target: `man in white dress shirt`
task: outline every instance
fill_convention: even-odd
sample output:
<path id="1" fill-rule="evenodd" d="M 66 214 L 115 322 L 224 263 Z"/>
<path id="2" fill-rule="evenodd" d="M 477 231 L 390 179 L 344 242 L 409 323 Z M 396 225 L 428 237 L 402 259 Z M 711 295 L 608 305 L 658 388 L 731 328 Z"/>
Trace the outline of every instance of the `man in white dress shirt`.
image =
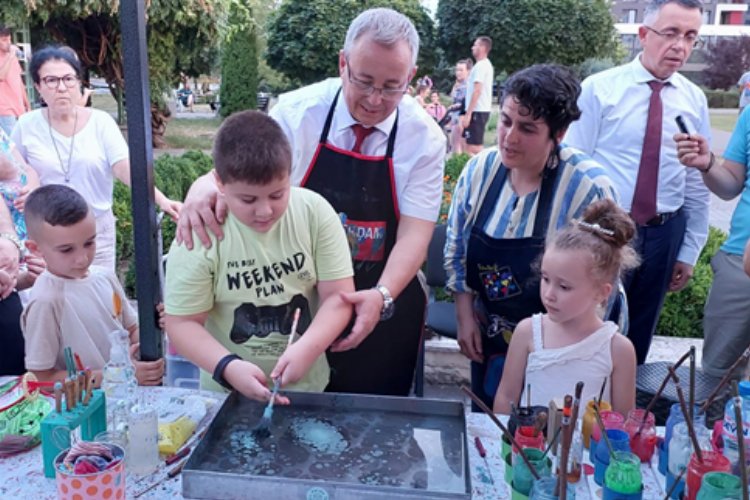
<path id="1" fill-rule="evenodd" d="M 700 0 L 651 0 L 646 9 L 643 23 L 638 33 L 643 50 L 632 62 L 591 76 L 583 82 L 579 105 L 582 111 L 581 119 L 572 123 L 565 138 L 567 144 L 582 149 L 605 167 L 618 190 L 622 207 L 629 212 L 639 226 L 636 248 L 643 260 L 642 265 L 624 279 L 630 314 L 630 328 L 628 334 L 635 346 L 639 365 L 644 363 L 667 291 L 679 291 L 687 284 L 707 236 L 709 195 L 698 170 L 685 168 L 678 160 L 676 146 L 672 138 L 677 131 L 676 116 L 682 116 L 689 130 L 710 139 L 710 125 L 706 98 L 699 88 L 677 72 L 687 60 L 693 49 L 703 43 L 698 35 L 702 20 L 702 4 Z"/>
<path id="2" fill-rule="evenodd" d="M 411 97 L 404 95 L 415 74 L 420 39 L 410 19 L 390 9 L 366 10 L 351 23 L 339 59 L 339 78 L 329 79 L 283 95 L 270 113 L 286 133 L 292 148 L 291 184 L 305 186 L 323 195 L 340 215 L 351 243 L 357 292 L 346 296 L 355 307 L 356 319 L 348 336 L 334 344 L 328 357 L 332 372 L 328 391 L 378 394 L 407 395 L 411 385 L 424 320 L 425 294 L 415 277 L 424 260 L 440 208 L 446 139 L 438 125 Z M 204 225 L 220 236 L 225 209 L 219 204 L 212 175 L 206 175 L 192 187 L 179 221 L 179 236 L 190 246 L 192 228 L 204 244 L 209 244 Z"/>

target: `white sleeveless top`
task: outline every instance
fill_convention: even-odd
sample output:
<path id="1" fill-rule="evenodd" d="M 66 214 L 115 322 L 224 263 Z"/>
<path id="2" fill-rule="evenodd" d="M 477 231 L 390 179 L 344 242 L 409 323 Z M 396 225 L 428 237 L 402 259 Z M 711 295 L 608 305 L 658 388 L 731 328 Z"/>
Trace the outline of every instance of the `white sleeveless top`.
<path id="1" fill-rule="evenodd" d="M 561 348 L 549 349 L 544 348 L 542 330 L 542 314 L 534 314 L 532 318 L 532 325 L 534 349 L 529 353 L 526 368 L 524 389 L 521 400 L 522 406 L 526 404 L 526 388 L 529 383 L 531 387 L 531 405 L 548 406 L 550 401 L 556 398 L 560 401 L 567 394 L 574 395 L 576 382 L 584 381 L 581 403 L 583 407 L 589 400 L 597 398 L 603 381 L 607 378 L 603 399 L 611 402 L 611 384 L 610 378 L 613 366 L 611 350 L 612 336 L 618 332 L 618 326 L 611 321 L 606 322 L 597 330 L 579 342 Z"/>

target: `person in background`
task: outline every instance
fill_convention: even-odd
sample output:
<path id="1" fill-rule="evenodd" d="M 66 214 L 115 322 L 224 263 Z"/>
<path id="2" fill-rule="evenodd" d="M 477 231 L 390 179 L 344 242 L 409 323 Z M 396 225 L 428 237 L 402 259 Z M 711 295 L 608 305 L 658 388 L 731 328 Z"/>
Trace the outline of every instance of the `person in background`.
<path id="1" fill-rule="evenodd" d="M 521 406 L 521 401 L 529 400 L 532 406 L 545 406 L 565 392 L 571 392 L 579 381 L 585 382 L 581 401 L 596 399 L 601 382 L 605 381 L 604 400 L 610 402 L 614 410 L 625 416 L 635 407 L 636 360 L 633 345 L 624 335 L 620 335 L 616 324 L 600 319 L 600 306 L 608 300 L 616 285 L 621 273 L 637 265 L 638 257 L 629 243 L 635 233 L 635 227 L 628 214 L 621 210 L 613 200 L 605 199 L 590 205 L 581 218 L 560 231 L 547 243 L 541 262 L 541 279 L 540 294 L 546 313 L 537 313 L 519 323 L 513 334 L 500 386 L 494 401 L 494 412 L 510 414 L 512 405 Z M 524 387 L 534 388 L 528 394 Z"/>
<path id="2" fill-rule="evenodd" d="M 744 272 L 747 268 L 747 248 L 750 240 L 750 151 L 750 110 L 741 114 L 721 160 L 710 151 L 707 139 L 698 133 L 678 133 L 673 137 L 677 142 L 677 152 L 679 160 L 692 171 L 700 175 L 708 189 L 723 200 L 730 200 L 739 196 L 731 221 L 728 237 L 711 260 L 713 279 L 704 308 L 703 328 L 704 334 L 702 369 L 707 375 L 722 378 L 741 353 L 750 345 L 750 292 L 750 277 Z M 746 372 L 748 366 L 742 366 L 731 376 L 738 377 Z"/>
<path id="3" fill-rule="evenodd" d="M 415 99 L 425 110 L 429 104 L 428 100 L 430 89 L 427 85 L 420 84 L 417 86 Z"/>
<path id="4" fill-rule="evenodd" d="M 11 37 L 12 33 L 9 27 L 0 24 L 0 130 L 10 135 L 14 125 L 20 115 L 31 110 L 22 77 L 23 72 L 17 56 L 19 48 L 12 44 Z"/>
<path id="5" fill-rule="evenodd" d="M 677 72 L 688 59 L 693 49 L 703 44 L 698 34 L 702 23 L 703 3 L 699 0 L 651 0 L 646 6 L 644 20 L 638 31 L 643 51 L 631 62 L 590 76 L 583 83 L 579 103 L 582 113 L 580 120 L 570 126 L 564 142 L 589 154 L 603 166 L 619 191 L 621 207 L 631 214 L 638 227 L 635 249 L 642 258 L 642 264 L 623 279 L 629 309 L 629 329 L 627 334 L 634 344 L 639 365 L 645 362 L 667 291 L 677 292 L 687 285 L 708 234 L 709 193 L 699 171 L 680 164 L 672 137 L 678 130 L 675 118 L 680 114 L 691 131 L 710 138 L 710 124 L 706 97 L 701 89 Z"/>
<path id="6" fill-rule="evenodd" d="M 430 97 L 430 102 L 426 108 L 427 113 L 434 118 L 436 122 L 440 122 L 446 114 L 446 107 L 441 103 L 440 98 L 440 93 L 436 90 L 432 90 Z"/>
<path id="7" fill-rule="evenodd" d="M 472 47 L 472 54 L 476 62 L 471 70 L 467 84 L 465 113 L 461 119 L 461 123 L 463 130 L 463 136 L 466 141 L 468 154 L 475 155 L 483 149 L 485 128 L 489 119 L 492 106 L 492 94 L 494 79 L 494 69 L 488 57 L 492 47 L 492 41 L 490 37 L 480 36 L 475 41 Z"/>
<path id="8" fill-rule="evenodd" d="M 466 152 L 466 142 L 463 136 L 463 129 L 461 125 L 461 116 L 465 114 L 467 81 L 468 75 L 474 63 L 470 59 L 464 59 L 457 62 L 455 69 L 456 82 L 455 82 L 451 92 L 452 103 L 448 110 L 451 117 L 450 149 L 453 154 L 460 154 Z"/>
<path id="9" fill-rule="evenodd" d="M 0 351 L 0 375 L 20 375 L 25 373 L 24 358 L 25 349 L 23 335 L 20 325 L 20 318 L 22 311 L 22 304 L 16 288 L 20 262 L 23 254 L 24 247 L 16 235 L 14 226 L 9 211 L 4 203 L 0 203 L 0 342 L 3 347 Z"/>
<path id="10" fill-rule="evenodd" d="M 27 246 L 32 253 L 44 259 L 47 267 L 31 289 L 29 302 L 24 309 L 21 320 L 25 344 L 25 366 L 41 380 L 46 381 L 64 379 L 67 375 L 63 348 L 69 347 L 80 356 L 83 365 L 92 369 L 95 387 L 102 382 L 101 372 L 110 355 L 110 341 L 107 335 L 114 330 L 127 330 L 130 334 L 130 353 L 133 358 L 138 383 L 142 385 L 161 385 L 164 372 L 164 359 L 148 362 L 134 358 L 139 349 L 137 317 L 113 271 L 92 265 L 96 249 L 96 223 L 93 211 L 79 193 L 66 185 L 53 184 L 41 187 L 30 194 L 26 204 L 25 214 L 29 233 Z"/>
<path id="11" fill-rule="evenodd" d="M 468 162 L 457 182 L 449 211 L 444 264 L 447 275 L 446 287 L 455 297 L 459 345 L 462 353 L 471 360 L 472 389 L 488 406 L 492 406 L 506 359 L 507 348 L 517 324 L 523 319 L 543 311 L 538 279 L 532 266 L 543 250 L 545 238 L 549 239 L 572 219 L 581 217 L 587 206 L 600 199 L 617 197 L 614 187 L 599 164 L 583 153 L 560 142 L 567 129 L 581 114 L 576 102 L 580 92 L 578 81 L 568 68 L 557 65 L 536 65 L 512 74 L 503 90 L 498 128 L 498 145 L 483 151 Z"/>
<path id="12" fill-rule="evenodd" d="M 431 239 L 440 208 L 446 140 L 441 128 L 405 93 L 416 72 L 420 39 L 410 19 L 392 9 L 374 8 L 363 12 L 351 22 L 338 60 L 340 78 L 330 79 L 282 95 L 269 114 L 281 125 L 293 151 L 291 184 L 304 186 L 323 195 L 339 215 L 349 238 L 355 274 L 356 293 L 343 295 L 355 307 L 355 322 L 327 353 L 332 375 L 327 391 L 408 396 L 412 384 L 424 323 L 426 295 L 417 277 Z M 202 177 L 191 187 L 178 227 L 178 237 L 192 246 L 192 228 L 205 246 L 210 244 L 204 225 L 217 235 L 223 234 L 219 220 L 223 222 L 226 214 L 212 174 Z"/>
<path id="13" fill-rule="evenodd" d="M 750 102 L 750 70 L 742 74 L 737 84 L 739 91 L 739 114 L 741 115 L 744 109 Z"/>
<path id="14" fill-rule="evenodd" d="M 81 106 L 80 63 L 68 50 L 58 47 L 48 47 L 35 52 L 31 60 L 30 71 L 35 87 L 48 106 L 23 115 L 14 128 L 11 139 L 26 163 L 38 174 L 41 185 L 65 184 L 79 192 L 90 205 L 97 223 L 97 253 L 94 263 L 115 271 L 115 219 L 112 211 L 114 178 L 130 186 L 130 167 L 128 146 L 119 128 L 110 115 L 103 111 Z M 170 199 L 155 188 L 155 203 L 170 217 L 177 219 L 181 203 Z"/>

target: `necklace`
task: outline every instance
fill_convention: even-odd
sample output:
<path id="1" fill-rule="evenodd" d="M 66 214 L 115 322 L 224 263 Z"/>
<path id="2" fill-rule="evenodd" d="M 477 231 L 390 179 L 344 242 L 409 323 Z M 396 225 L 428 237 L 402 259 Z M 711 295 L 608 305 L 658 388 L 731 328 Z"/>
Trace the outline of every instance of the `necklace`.
<path id="1" fill-rule="evenodd" d="M 70 183 L 70 177 L 71 165 L 74 147 L 78 118 L 78 110 L 76 107 L 74 115 L 74 126 L 73 133 L 70 140 L 70 147 L 67 166 L 64 164 L 55 139 L 52 132 L 51 119 L 51 115 L 48 108 L 48 127 L 50 138 L 54 147 L 58 160 L 64 175 L 65 182 Z"/>

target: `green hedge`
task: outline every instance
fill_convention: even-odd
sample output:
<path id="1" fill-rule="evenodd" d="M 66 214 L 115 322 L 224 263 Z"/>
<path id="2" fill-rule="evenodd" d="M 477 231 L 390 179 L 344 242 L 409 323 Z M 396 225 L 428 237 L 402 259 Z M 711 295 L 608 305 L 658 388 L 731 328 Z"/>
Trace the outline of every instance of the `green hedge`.
<path id="1" fill-rule="evenodd" d="M 704 92 L 707 98 L 709 108 L 737 108 L 739 101 L 739 93 L 735 91 L 714 90 L 704 89 Z"/>
<path id="2" fill-rule="evenodd" d="M 708 240 L 702 251 L 695 268 L 693 276 L 686 287 L 682 291 L 675 293 L 668 293 L 662 310 L 657 328 L 656 334 L 665 336 L 703 338 L 703 310 L 713 278 L 710 261 L 728 236 L 721 230 L 711 227 Z"/>
<path id="3" fill-rule="evenodd" d="M 189 151 L 178 157 L 165 154 L 154 161 L 154 181 L 156 185 L 167 197 L 177 200 L 183 200 L 190 186 L 195 179 L 211 170 L 213 165 L 211 157 L 199 151 Z M 116 181 L 114 192 L 113 211 L 117 221 L 117 233 L 116 256 L 119 273 L 129 296 L 135 297 L 133 225 L 130 188 Z M 166 216 L 162 224 L 163 243 L 165 251 L 169 248 L 175 235 L 176 225 Z"/>

